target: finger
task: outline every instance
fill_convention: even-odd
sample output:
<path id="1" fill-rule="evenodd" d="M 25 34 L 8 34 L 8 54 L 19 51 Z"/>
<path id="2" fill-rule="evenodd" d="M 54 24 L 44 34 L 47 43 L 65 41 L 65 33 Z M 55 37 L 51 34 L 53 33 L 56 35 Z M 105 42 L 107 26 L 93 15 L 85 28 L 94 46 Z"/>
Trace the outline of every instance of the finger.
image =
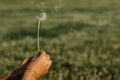
<path id="1" fill-rule="evenodd" d="M 48 69 L 44 71 L 46 72 L 43 73 L 43 75 L 47 74 L 49 70 Z"/>
<path id="2" fill-rule="evenodd" d="M 38 52 L 42 55 L 46 55 L 46 52 L 44 51 Z"/>
<path id="3" fill-rule="evenodd" d="M 28 58 L 25 58 L 18 66 L 18 68 L 25 64 L 28 60 Z"/>
<path id="4" fill-rule="evenodd" d="M 42 52 L 38 52 L 34 57 L 33 60 L 37 58 L 44 58 L 45 54 L 46 55 L 45 51 L 40 51 Z"/>
<path id="5" fill-rule="evenodd" d="M 46 53 L 46 57 L 49 61 L 50 60 L 50 56 L 47 54 Z"/>
<path id="6" fill-rule="evenodd" d="M 44 74 L 47 74 L 52 63 L 51 59 L 49 62 L 49 63 L 46 68 Z"/>
<path id="7" fill-rule="evenodd" d="M 50 65 L 51 67 L 52 61 L 50 59 L 49 62 L 47 66 L 47 69 L 49 69 Z"/>
<path id="8" fill-rule="evenodd" d="M 40 51 L 38 57 L 43 57 L 47 54 L 46 53 L 45 51 L 41 51 L 41 53 Z"/>

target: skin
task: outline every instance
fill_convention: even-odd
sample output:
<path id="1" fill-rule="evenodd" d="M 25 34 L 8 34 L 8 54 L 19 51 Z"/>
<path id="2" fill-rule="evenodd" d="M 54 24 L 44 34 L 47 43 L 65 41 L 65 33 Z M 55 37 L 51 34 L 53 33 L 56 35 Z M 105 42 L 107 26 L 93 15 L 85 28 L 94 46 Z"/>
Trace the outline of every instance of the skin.
<path id="1" fill-rule="evenodd" d="M 44 75 L 47 74 L 48 71 L 51 65 L 52 61 L 50 59 L 49 55 L 47 54 L 43 51 L 39 52 L 38 51 L 38 55 L 37 53 L 34 57 L 24 59 L 21 63 L 16 70 L 6 76 L 2 78 L 0 78 L 0 80 L 37 80 Z"/>

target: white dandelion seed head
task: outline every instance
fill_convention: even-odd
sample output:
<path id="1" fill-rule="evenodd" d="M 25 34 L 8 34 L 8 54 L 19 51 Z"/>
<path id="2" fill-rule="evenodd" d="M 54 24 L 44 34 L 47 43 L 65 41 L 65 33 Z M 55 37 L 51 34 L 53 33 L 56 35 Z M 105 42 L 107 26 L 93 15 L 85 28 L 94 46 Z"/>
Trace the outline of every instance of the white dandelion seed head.
<path id="1" fill-rule="evenodd" d="M 47 17 L 47 14 L 44 12 L 43 12 L 39 14 L 36 18 L 40 21 L 45 21 Z"/>

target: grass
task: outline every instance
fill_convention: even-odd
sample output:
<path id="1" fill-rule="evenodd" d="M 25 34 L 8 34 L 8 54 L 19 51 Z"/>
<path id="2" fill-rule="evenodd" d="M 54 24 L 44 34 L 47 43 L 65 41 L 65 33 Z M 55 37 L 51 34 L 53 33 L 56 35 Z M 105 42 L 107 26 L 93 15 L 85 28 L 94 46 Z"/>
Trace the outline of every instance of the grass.
<path id="1" fill-rule="evenodd" d="M 63 7 L 56 11 L 52 8 L 54 7 L 52 3 L 53 2 L 44 2 L 50 6 L 47 6 L 46 12 L 48 16 L 47 20 L 42 24 L 41 36 L 41 49 L 44 50 L 50 55 L 53 62 L 49 72 L 46 76 L 42 77 L 42 80 L 120 80 L 120 68 L 119 70 L 120 62 L 120 7 L 120 1 L 118 0 L 100 0 L 102 1 L 94 0 L 66 0 L 62 2 Z M 33 5 L 30 0 L 11 0 L 13 1 L 7 0 L 0 0 L 0 77 L 1 77 L 9 73 L 14 70 L 21 61 L 23 58 L 33 56 L 37 51 L 37 20 L 35 20 L 35 16 L 39 15 L 40 10 Z"/>

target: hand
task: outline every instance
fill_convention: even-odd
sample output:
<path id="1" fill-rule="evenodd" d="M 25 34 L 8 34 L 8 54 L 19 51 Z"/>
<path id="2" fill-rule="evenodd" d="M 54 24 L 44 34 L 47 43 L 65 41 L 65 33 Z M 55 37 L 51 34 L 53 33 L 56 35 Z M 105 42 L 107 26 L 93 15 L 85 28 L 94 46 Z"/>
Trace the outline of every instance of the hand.
<path id="1" fill-rule="evenodd" d="M 22 77 L 28 65 L 31 61 L 33 58 L 34 57 L 29 57 L 31 58 L 25 58 L 18 66 L 13 72 L 7 75 L 2 78 L 0 78 L 0 80 L 21 80 Z"/>
<path id="2" fill-rule="evenodd" d="M 40 52 L 33 57 L 28 58 L 24 59 L 21 63 L 17 68 L 18 69 L 14 69 L 16 70 L 6 76 L 2 78 L 0 78 L 0 80 L 38 80 L 39 78 L 47 73 L 49 68 L 51 65 L 51 61 L 49 55 L 48 55 L 43 51 Z"/>
<path id="3" fill-rule="evenodd" d="M 50 59 L 49 55 L 48 55 L 43 51 L 39 52 L 36 56 L 35 55 L 29 64 L 28 65 L 23 76 L 22 80 L 31 80 L 29 79 L 33 80 L 37 80 L 48 72 L 49 68 L 51 65 L 52 61 Z"/>

